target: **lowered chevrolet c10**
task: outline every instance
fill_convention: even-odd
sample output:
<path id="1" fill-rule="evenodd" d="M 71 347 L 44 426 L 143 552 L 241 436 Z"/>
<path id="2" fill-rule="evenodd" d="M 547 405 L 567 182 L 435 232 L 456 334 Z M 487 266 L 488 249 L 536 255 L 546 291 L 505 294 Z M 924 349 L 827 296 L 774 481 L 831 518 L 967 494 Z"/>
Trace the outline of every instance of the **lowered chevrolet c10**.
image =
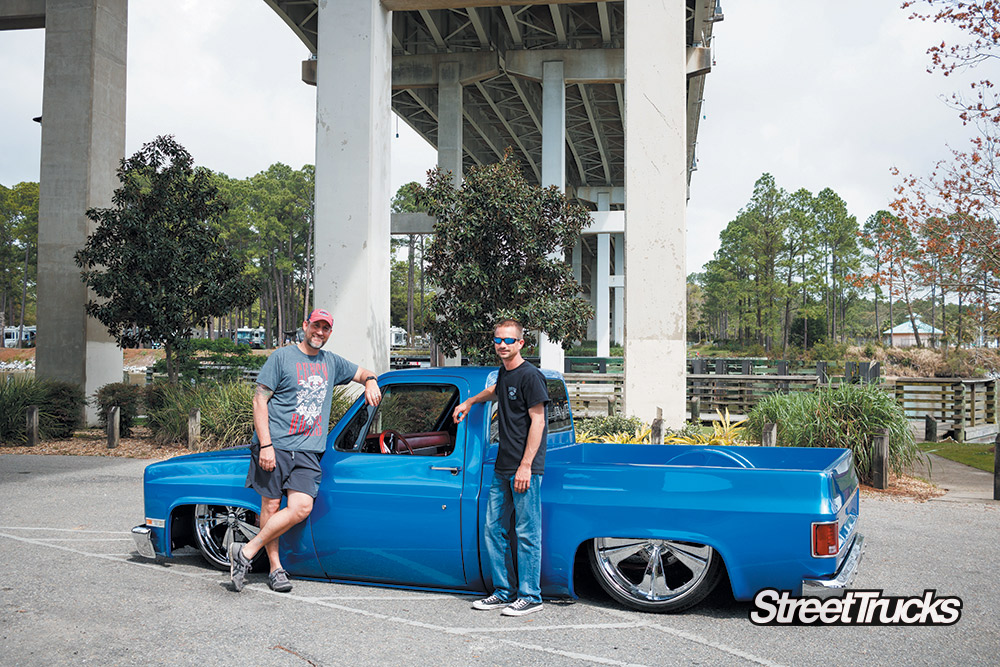
<path id="1" fill-rule="evenodd" d="M 641 611 L 676 612 L 696 604 L 724 579 L 738 600 L 751 599 L 759 589 L 771 588 L 822 597 L 839 592 L 853 581 L 865 540 L 858 532 L 859 487 L 850 452 L 842 449 L 577 443 L 565 385 L 559 373 L 545 371 L 551 401 L 547 404 L 548 450 L 542 488 L 543 519 L 542 592 L 546 598 L 574 598 L 579 577 L 592 577 L 618 602 Z M 445 368 L 393 371 L 378 378 L 384 400 L 377 409 L 358 400 L 330 431 L 322 460 L 323 480 L 311 516 L 280 539 L 282 564 L 293 577 L 475 593 L 492 591 L 483 527 L 487 495 L 496 456 L 495 404 L 476 404 L 460 425 L 450 418 L 455 405 L 496 381 L 495 368 Z M 145 522 L 132 530 L 141 555 L 168 558 L 179 546 L 196 546 L 210 564 L 228 569 L 227 548 L 232 541 L 245 541 L 255 534 L 260 496 L 244 486 L 249 456 L 248 446 L 179 457 L 147 466 L 144 477 Z"/>

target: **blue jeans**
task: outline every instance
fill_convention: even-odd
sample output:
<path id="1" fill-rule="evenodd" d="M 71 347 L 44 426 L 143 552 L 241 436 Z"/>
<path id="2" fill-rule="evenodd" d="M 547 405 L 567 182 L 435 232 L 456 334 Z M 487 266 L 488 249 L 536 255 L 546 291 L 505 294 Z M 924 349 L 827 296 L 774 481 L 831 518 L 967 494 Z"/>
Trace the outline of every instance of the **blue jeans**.
<path id="1" fill-rule="evenodd" d="M 542 602 L 540 588 L 541 548 L 541 513 L 540 490 L 542 475 L 532 474 L 528 491 L 521 493 L 514 492 L 514 476 L 495 473 L 489 492 L 486 520 L 486 543 L 495 595 L 506 601 L 522 598 L 538 603 Z M 509 530 L 512 514 L 517 543 L 517 590 L 512 586 L 511 578 L 514 573 L 514 565 L 509 540 Z"/>

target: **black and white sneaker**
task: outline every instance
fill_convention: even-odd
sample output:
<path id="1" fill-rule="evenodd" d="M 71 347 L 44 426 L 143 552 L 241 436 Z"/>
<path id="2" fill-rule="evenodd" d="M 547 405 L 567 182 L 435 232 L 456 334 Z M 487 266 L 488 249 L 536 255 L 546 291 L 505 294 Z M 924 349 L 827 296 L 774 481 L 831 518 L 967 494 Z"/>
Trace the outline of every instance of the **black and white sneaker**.
<path id="1" fill-rule="evenodd" d="M 507 601 L 503 600 L 494 594 L 486 598 L 475 601 L 472 605 L 472 609 L 483 610 L 488 610 L 501 608 L 509 604 Z"/>
<path id="2" fill-rule="evenodd" d="M 251 561 L 244 556 L 242 552 L 243 543 L 234 542 L 230 544 L 228 553 L 230 562 L 230 571 L 233 587 L 236 592 L 240 592 L 244 586 L 245 580 L 251 568 Z"/>
<path id="3" fill-rule="evenodd" d="M 501 613 L 507 616 L 521 616 L 533 613 L 541 610 L 544 605 L 540 602 L 532 602 L 526 599 L 520 598 L 506 606 Z"/>

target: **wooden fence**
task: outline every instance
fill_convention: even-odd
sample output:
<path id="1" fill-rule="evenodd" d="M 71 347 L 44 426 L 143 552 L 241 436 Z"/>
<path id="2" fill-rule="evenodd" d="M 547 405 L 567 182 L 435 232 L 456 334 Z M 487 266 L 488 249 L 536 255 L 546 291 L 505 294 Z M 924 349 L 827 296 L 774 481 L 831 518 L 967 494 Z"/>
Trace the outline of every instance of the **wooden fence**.
<path id="1" fill-rule="evenodd" d="M 821 384 L 817 376 L 797 375 L 739 375 L 689 374 L 687 378 L 687 386 L 686 397 L 689 404 L 693 401 L 698 401 L 700 413 L 710 420 L 716 416 L 716 411 L 724 415 L 728 411 L 731 419 L 737 421 L 746 418 L 752 408 L 762 399 L 775 393 L 788 393 L 792 391 L 812 391 Z"/>
<path id="2" fill-rule="evenodd" d="M 620 374 L 574 373 L 565 373 L 564 377 L 573 414 L 577 418 L 606 416 L 620 412 L 623 404 L 622 398 L 623 392 L 624 376 Z"/>
<path id="3" fill-rule="evenodd" d="M 960 442 L 993 439 L 1000 430 L 997 423 L 996 380 L 990 379 L 934 378 L 896 378 L 892 388 L 896 399 L 903 408 L 909 420 L 918 422 L 917 427 L 927 423 L 926 433 L 943 437 L 948 434 Z"/>

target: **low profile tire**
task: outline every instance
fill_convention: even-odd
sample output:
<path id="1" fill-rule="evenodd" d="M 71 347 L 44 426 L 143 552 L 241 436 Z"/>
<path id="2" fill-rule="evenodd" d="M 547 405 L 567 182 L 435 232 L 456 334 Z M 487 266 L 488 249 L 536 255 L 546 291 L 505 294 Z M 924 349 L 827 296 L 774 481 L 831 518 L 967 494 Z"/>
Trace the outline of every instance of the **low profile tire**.
<path id="1" fill-rule="evenodd" d="M 228 548 L 233 541 L 244 543 L 253 538 L 259 532 L 257 514 L 246 508 L 232 506 L 199 504 L 194 507 L 193 527 L 198 548 L 207 562 L 221 570 L 229 571 Z M 254 560 L 260 557 L 259 553 Z"/>
<path id="2" fill-rule="evenodd" d="M 589 550 L 589 558 L 594 575 L 601 586 L 614 600 L 639 611 L 662 613 L 678 612 L 690 608 L 705 598 L 715 587 L 721 576 L 721 557 L 711 546 L 688 542 L 641 538 L 595 538 Z"/>

